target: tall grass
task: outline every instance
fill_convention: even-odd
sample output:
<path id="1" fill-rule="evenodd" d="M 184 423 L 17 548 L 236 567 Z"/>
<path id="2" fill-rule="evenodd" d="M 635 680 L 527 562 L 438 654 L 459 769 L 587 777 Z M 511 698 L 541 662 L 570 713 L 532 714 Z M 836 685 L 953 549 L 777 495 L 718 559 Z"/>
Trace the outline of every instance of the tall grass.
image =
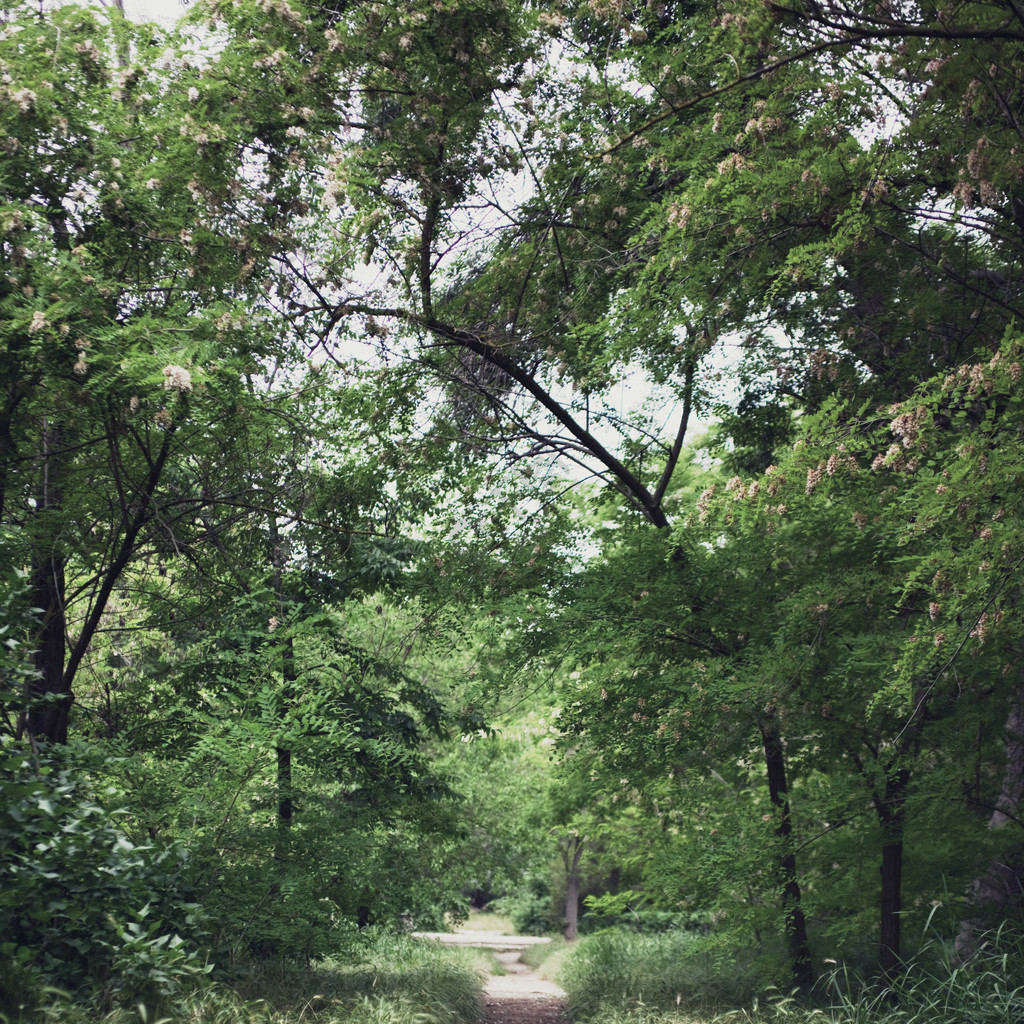
<path id="1" fill-rule="evenodd" d="M 577 1019 L 589 1019 L 610 1008 L 625 1010 L 665 1010 L 683 1007 L 693 1010 L 740 1006 L 753 995 L 753 974 L 734 960 L 728 961 L 691 933 L 679 930 L 660 933 L 641 933 L 610 930 L 585 937 L 565 958 L 558 979 L 567 992 L 570 1010 Z"/>
<path id="2" fill-rule="evenodd" d="M 235 987 L 242 999 L 261 999 L 283 1014 L 328 1024 L 334 1021 L 352 1021 L 356 1024 L 388 1024 L 387 1014 L 394 1015 L 393 1024 L 464 1024 L 479 1017 L 481 986 L 491 967 L 487 956 L 475 950 L 443 946 L 398 935 L 379 935 L 359 945 L 343 960 L 322 961 L 308 971 L 277 963 L 273 971 L 261 966 Z"/>
<path id="3" fill-rule="evenodd" d="M 126 1008 L 104 1015 L 91 1014 L 81 1006 L 58 1003 L 32 1016 L 42 1024 L 279 1024 L 469 1024 L 481 1016 L 481 988 L 490 966 L 486 955 L 470 950 L 417 941 L 405 936 L 380 936 L 361 942 L 342 960 L 326 960 L 307 968 L 273 961 L 253 965 L 232 983 L 203 987 L 167 1006 Z"/>
<path id="4" fill-rule="evenodd" d="M 488 911 L 473 910 L 469 912 L 468 919 L 459 925 L 459 930 L 463 931 L 476 932 L 480 931 L 493 932 L 504 935 L 513 935 L 517 934 L 509 917 Z"/>
<path id="5" fill-rule="evenodd" d="M 560 978 L 565 961 L 574 947 L 569 944 L 560 936 L 552 936 L 550 942 L 526 947 L 521 953 L 519 958 L 522 963 L 535 970 L 542 979 L 554 982 Z"/>
<path id="6" fill-rule="evenodd" d="M 777 990 L 753 994 L 754 977 L 750 969 L 739 969 L 722 960 L 706 960 L 700 942 L 687 934 L 646 935 L 603 933 L 584 939 L 569 952 L 558 978 L 567 990 L 574 1018 L 586 1024 L 681 1024 L 685 1022 L 727 1024 L 1021 1024 L 1024 1020 L 1024 942 L 1020 936 L 993 935 L 972 961 L 960 967 L 949 960 L 941 942 L 924 947 L 898 984 L 886 988 L 837 966 L 805 1000 Z"/>
<path id="7" fill-rule="evenodd" d="M 824 987 L 831 997 L 829 1011 L 838 1024 L 954 1024 L 1018 1024 L 1024 1020 L 1024 936 L 998 932 L 990 935 L 972 959 L 963 965 L 952 962 L 944 945 L 936 941 L 925 946 L 900 980 L 890 988 L 882 989 L 841 969 L 831 973 Z"/>

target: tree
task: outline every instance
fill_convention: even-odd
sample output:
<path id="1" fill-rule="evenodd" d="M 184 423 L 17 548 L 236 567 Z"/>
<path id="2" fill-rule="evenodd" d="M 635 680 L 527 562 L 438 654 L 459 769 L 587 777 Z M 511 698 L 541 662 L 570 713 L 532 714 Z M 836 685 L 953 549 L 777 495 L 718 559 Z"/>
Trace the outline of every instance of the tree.
<path id="1" fill-rule="evenodd" d="M 106 734 L 137 763 L 131 772 L 146 810 L 138 813 L 135 832 L 179 838 L 191 848 L 197 887 L 217 924 L 218 941 L 233 956 L 315 956 L 343 940 L 345 922 L 388 922 L 407 912 L 426 922 L 457 905 L 447 872 L 451 846 L 459 840 L 455 793 L 429 762 L 425 749 L 474 716 L 458 712 L 432 671 L 419 669 L 421 636 L 446 636 L 448 623 L 419 610 L 410 591 L 417 560 L 435 561 L 402 532 L 418 519 L 431 483 L 424 475 L 391 491 L 387 475 L 388 440 L 368 420 L 360 388 L 335 392 L 326 369 L 303 391 L 275 398 L 274 430 L 264 449 L 251 453 L 247 467 L 270 521 L 261 527 L 212 512 L 216 545 L 205 553 L 185 544 L 161 557 L 169 578 L 152 582 L 141 571 L 131 576 L 131 600 L 122 601 L 120 626 L 111 630 L 116 660 L 97 652 L 91 672 L 119 704 Z M 366 462 L 368 445 L 382 453 L 382 462 Z M 196 777 L 210 777 L 205 791 L 193 793 Z"/>
<path id="2" fill-rule="evenodd" d="M 400 73 L 371 87 L 435 99 L 444 132 L 408 117 L 389 120 L 385 130 L 364 118 L 364 134 L 337 173 L 347 238 L 385 239 L 394 287 L 359 296 L 350 285 L 320 296 L 324 323 L 342 309 L 363 315 L 372 334 L 388 316 L 419 339 L 415 360 L 471 397 L 439 415 L 439 430 L 481 448 L 492 444 L 510 460 L 541 453 L 575 460 L 617 488 L 625 505 L 662 530 L 670 525 L 669 499 L 690 411 L 711 401 L 699 371 L 724 338 L 740 338 L 742 404 L 763 419 L 773 445 L 787 434 L 779 401 L 812 412 L 837 392 L 851 401 L 906 398 L 922 379 L 993 354 L 1019 301 L 1019 227 L 1015 212 L 1018 150 L 1012 107 L 1019 88 L 1012 69 L 1020 32 L 981 6 L 964 5 L 953 20 L 923 9 L 910 16 L 854 10 L 727 9 L 587 4 L 520 23 L 537 56 L 550 32 L 565 63 L 550 62 L 510 92 L 488 72 L 479 79 L 479 98 L 432 90 L 430 48 L 396 21 L 374 30 L 386 57 L 367 63 L 365 75 Z M 623 417 L 600 403 L 624 368 L 637 365 L 678 404 L 677 428 L 663 441 L 653 422 Z M 900 767 L 917 743 L 915 726 L 900 733 L 908 748 L 879 757 L 876 808 L 885 831 L 889 875 L 898 875 L 902 807 L 909 781 Z M 488 171 L 464 158 L 463 140 L 477 140 L 488 117 L 529 182 L 520 202 L 487 193 Z M 781 756 L 788 741 L 771 711 L 758 725 L 783 847 L 790 841 L 788 785 Z M 461 221 L 472 204 L 487 206 L 494 224 L 488 244 L 476 246 Z M 894 969 L 898 908 L 888 889 L 882 972 Z M 363 187 L 367 158 L 395 170 L 385 194 Z M 966 158 L 958 148 L 963 129 L 949 102 L 953 96 L 980 139 Z M 787 891 L 795 965 L 807 962 L 791 888 Z M 690 609 L 703 602 L 704 582 L 696 578 L 686 597 Z M 783 891 L 794 882 L 793 865 L 782 853 Z M 624 440 L 617 451 L 605 442 L 604 423 Z M 735 633 L 746 602 L 719 628 Z M 727 654 L 743 658 L 744 641 L 734 641 Z M 957 38 L 975 44 L 950 58 Z M 883 573 L 866 586 L 888 587 Z"/>
<path id="3" fill-rule="evenodd" d="M 280 330 L 263 314 L 275 292 L 274 261 L 297 244 L 281 217 L 295 214 L 304 175 L 299 154 L 306 115 L 286 102 L 293 78 L 303 77 L 312 90 L 316 69 L 290 62 L 269 85 L 258 76 L 268 53 L 295 36 L 286 19 L 278 19 L 257 38 L 240 31 L 219 53 L 204 52 L 197 37 L 164 33 L 74 6 L 40 14 L 26 7 L 5 32 L 3 59 L 12 81 L 3 87 L 6 155 L 2 188 L 7 231 L 3 248 L 4 404 L 0 419 L 0 479 L 5 557 L 31 568 L 34 603 L 42 612 L 34 640 L 37 676 L 25 697 L 20 731 L 40 740 L 65 741 L 74 680 L 117 585 L 138 555 L 199 542 L 197 523 L 216 501 L 218 476 L 245 472 L 228 462 L 251 435 L 250 417 L 272 412 L 247 383 L 281 340 Z M 256 86 L 244 117 L 237 116 L 236 97 Z"/>
<path id="4" fill-rule="evenodd" d="M 762 833 L 774 868 L 758 877 L 756 898 L 781 910 L 794 980 L 809 983 L 801 829 L 818 814 L 827 845 L 853 805 L 871 805 L 880 842 L 882 975 L 897 970 L 904 850 L 918 809 L 936 810 L 963 781 L 938 739 L 966 752 L 968 729 L 1014 719 L 1015 691 L 990 683 L 996 701 L 964 700 L 910 632 L 936 579 L 927 544 L 941 532 L 915 510 L 926 503 L 913 448 L 927 434 L 938 471 L 950 472 L 965 415 L 992 451 L 1014 449 L 1015 398 L 998 359 L 1007 324 L 1020 309 L 1019 30 L 1013 17 L 971 2 L 951 11 L 836 6 L 572 3 L 553 13 L 505 0 L 452 0 L 403 6 L 209 2 L 194 15 L 219 38 L 212 51 L 149 56 L 148 37 L 81 12 L 44 15 L 34 44 L 5 43 L 21 79 L 5 84 L 11 175 L 4 187 L 17 240 L 6 241 L 9 362 L 5 362 L 3 541 L 43 610 L 23 730 L 60 741 L 73 682 L 119 581 L 139 579 L 170 550 L 194 571 L 197 620 L 229 578 L 243 619 L 272 599 L 294 626 L 235 654 L 241 689 L 261 678 L 254 652 L 277 659 L 257 716 L 237 716 L 275 756 L 274 803 L 286 847 L 306 727 L 284 725 L 347 708 L 345 687 L 296 687 L 320 641 L 302 631 L 307 599 L 344 592 L 348 557 L 315 537 L 321 520 L 346 544 L 379 506 L 424 505 L 432 493 L 477 516 L 502 473 L 542 477 L 527 460 L 542 457 L 610 485 L 606 557 L 576 593 L 544 594 L 545 568 L 519 544 L 507 571 L 460 579 L 459 594 L 503 608 L 530 655 L 552 638 L 551 609 L 574 598 L 589 618 L 569 637 L 582 670 L 632 680 L 612 706 L 592 692 L 572 722 L 581 736 L 627 730 L 606 760 L 673 768 L 683 715 L 716 755 L 745 761 L 730 773 L 705 756 L 699 769 L 735 797 L 755 748 L 764 766 Z M 312 480 L 274 416 L 294 416 L 302 347 L 323 347 L 346 396 L 351 342 L 369 341 L 381 356 L 374 413 L 358 416 L 357 436 L 382 441 L 385 469 L 344 514 L 339 480 L 321 480 L 289 511 L 270 480 Z M 961 616 L 1012 589 L 985 590 L 961 554 L 996 535 L 977 509 L 1007 510 L 980 471 L 946 536 Z M 332 664 L 358 665 L 384 686 L 359 713 L 396 726 L 405 769 L 377 781 L 381 807 L 420 776 L 395 666 L 327 645 Z M 689 516 L 684 441 L 693 412 L 720 411 L 719 446 L 733 466 L 765 476 L 707 488 Z M 324 754 L 310 746 L 310 793 L 329 758 L 368 753 L 339 727 Z M 984 645 L 994 627 L 977 617 L 979 680 L 1011 649 Z M 622 409 L 618 389 L 633 374 L 655 395 L 647 409 Z M 376 572 L 402 543 L 389 528 L 362 549 Z M 476 537 L 463 567 L 492 562 L 480 518 L 453 534 Z M 637 626 L 632 666 L 614 652 L 621 617 Z M 736 349 L 733 396 L 714 381 L 728 344 Z M 977 743 L 978 793 L 991 792 L 992 749 Z M 813 415 L 801 448 L 786 453 L 794 415 Z M 535 489 L 536 508 L 558 503 L 572 481 Z M 415 581 L 449 572 L 447 548 Z M 756 830 L 755 799 L 729 803 Z M 260 527 L 248 544 L 238 531 L 245 510 Z M 844 454 L 829 446 L 846 429 L 857 442 Z M 204 582 L 200 549 L 222 559 Z M 1016 791 L 1009 757 L 999 806 Z M 319 436 L 313 457 L 330 462 L 331 440 Z M 76 96 L 47 76 L 65 66 Z M 648 705 L 669 716 L 650 737 Z M 62 660 L 77 601 L 82 624 Z M 622 589 L 594 582 L 613 564 Z M 239 573 L 246 552 L 258 552 L 257 573 Z M 294 566 L 273 540 L 296 540 Z M 644 575 L 666 596 L 652 609 Z M 220 476 L 246 481 L 225 496 Z M 534 545 L 553 561 L 567 549 Z M 85 454 L 106 451 L 102 473 Z"/>
<path id="5" fill-rule="evenodd" d="M 368 425 L 363 392 L 371 374 L 322 398 L 331 370 L 309 371 L 307 342 L 291 322 L 290 261 L 314 232 L 304 217 L 317 190 L 311 135 L 321 119 L 331 125 L 331 47 L 289 6 L 252 4 L 203 5 L 192 24 L 170 34 L 77 6 L 41 12 L 22 5 L 0 39 L 7 158 L 0 183 L 8 232 L 3 243 L 4 395 L 0 426 L 0 543 L 10 564 L 27 568 L 4 579 L 10 648 L 32 657 L 4 659 L 4 727 L 18 740 L 11 758 L 39 773 L 42 744 L 64 745 L 72 730 L 100 742 L 94 758 L 51 752 L 90 791 L 90 779 L 112 774 L 135 798 L 125 829 L 138 844 L 190 847 L 189 881 L 201 891 L 227 951 L 314 950 L 343 914 L 355 918 L 357 893 L 433 869 L 419 838 L 452 831 L 452 794 L 420 754 L 423 736 L 445 730 L 447 713 L 430 689 L 403 676 L 400 665 L 338 639 L 338 607 L 404 572 L 412 549 L 397 528 L 431 485 L 419 477 L 386 487 L 398 446 L 395 424 Z M 268 751 L 274 762 L 277 867 L 268 873 L 262 817 Z M 17 928 L 19 950 L 31 948 L 30 934 L 59 933 L 72 945 L 81 938 L 57 913 Z M 411 901 L 436 913 L 455 899 L 421 881 Z M 383 461 L 343 464 L 345 444 L 373 444 Z M 29 875 L 59 883 L 43 860 L 17 847 Z M 373 893 L 380 917 L 399 913 L 404 895 Z M 156 885 L 163 853 L 132 865 Z M 297 856 L 303 838 L 322 853 L 313 870 Z M 135 955 L 112 947 L 95 963 L 98 978 L 114 957 Z M 392 390 L 386 399 L 412 416 L 415 401 Z M 366 870 L 331 878 L 346 857 Z M 236 840 L 237 861 L 225 870 L 219 856 Z M 130 842 L 118 829 L 103 828 L 103 843 Z M 204 798 L 194 791 L 203 770 L 211 774 Z M 326 433 L 314 437 L 307 424 L 319 417 Z M 9 796 L 24 780 L 3 780 Z"/>
<path id="6" fill-rule="evenodd" d="M 795 769 L 799 830 L 804 848 L 840 828 L 855 828 L 866 800 L 877 817 L 880 968 L 888 981 L 899 973 L 906 864 L 919 830 L 936 842 L 926 817 L 961 836 L 961 861 L 947 854 L 943 869 L 965 883 L 989 856 L 984 826 L 990 808 L 1015 804 L 1013 718 L 1006 757 L 980 739 L 1001 734 L 1006 707 L 1016 707 L 1017 682 L 1013 667 L 1018 640 L 1005 608 L 1015 602 L 1016 529 L 1011 494 L 1017 466 L 1019 342 L 1012 334 L 996 356 L 926 381 L 906 403 L 860 415 L 838 403 L 807 423 L 794 449 L 762 477 L 709 487 L 677 537 L 686 547 L 686 567 L 699 582 L 687 594 L 649 573 L 650 612 L 633 594 L 631 615 L 641 650 L 650 649 L 638 673 L 601 676 L 603 713 L 580 711 L 581 729 L 606 720 L 592 741 L 599 748 L 608 731 L 620 736 L 618 762 L 624 772 L 672 760 L 656 754 L 659 743 L 671 748 L 701 715 L 705 723 L 698 748 L 716 747 L 743 721 L 777 743 Z M 770 781 L 769 790 L 784 867 L 794 832 L 786 789 Z M 669 657 L 674 644 L 692 648 L 688 664 Z M 1003 863 L 1016 864 L 1015 840 L 1007 837 Z M 675 624 L 663 609 L 689 606 Z M 817 794 L 808 786 L 816 776 L 829 786 Z"/>

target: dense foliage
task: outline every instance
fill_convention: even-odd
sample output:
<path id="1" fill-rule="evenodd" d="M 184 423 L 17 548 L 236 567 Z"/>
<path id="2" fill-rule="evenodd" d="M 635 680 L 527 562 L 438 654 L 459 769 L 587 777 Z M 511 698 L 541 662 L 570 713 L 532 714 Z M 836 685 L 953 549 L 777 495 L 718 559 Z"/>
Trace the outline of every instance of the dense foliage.
<path id="1" fill-rule="evenodd" d="M 524 929 L 576 932 L 615 921 L 718 957 L 748 949 L 751 977 L 811 989 L 824 959 L 860 959 L 895 992 L 924 921 L 941 921 L 962 963 L 977 955 L 984 928 L 1019 929 L 1024 879 L 1024 687 L 1020 620 L 1024 206 L 1024 19 L 1014 4 L 845 3 L 418 0 L 406 4 L 198 0 L 174 30 L 130 23 L 120 6 L 12 4 L 0 27 L 0 640 L 0 954 L 14 966 L 0 983 L 6 1013 L 30 1010 L 51 986 L 99 1006 L 166 999 L 258 960 L 309 964 L 347 951 L 366 927 L 437 926 L 496 898 Z"/>

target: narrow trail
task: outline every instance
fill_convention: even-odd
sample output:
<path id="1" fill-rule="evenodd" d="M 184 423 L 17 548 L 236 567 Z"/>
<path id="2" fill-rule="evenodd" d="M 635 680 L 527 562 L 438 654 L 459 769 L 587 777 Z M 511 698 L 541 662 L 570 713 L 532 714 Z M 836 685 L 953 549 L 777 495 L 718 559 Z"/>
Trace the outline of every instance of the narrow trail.
<path id="1" fill-rule="evenodd" d="M 569 1024 L 569 1018 L 566 1012 L 564 991 L 554 983 L 540 978 L 536 971 L 520 962 L 520 951 L 514 950 L 494 953 L 507 973 L 503 975 L 491 975 L 484 988 L 485 1024 Z"/>
<path id="2" fill-rule="evenodd" d="M 572 1024 L 566 1010 L 566 993 L 556 984 L 541 978 L 537 972 L 520 960 L 521 953 L 527 946 L 548 940 L 468 930 L 456 933 L 415 933 L 418 937 L 432 939 L 446 944 L 471 946 L 491 950 L 506 973 L 489 977 L 484 987 L 484 1024 Z"/>

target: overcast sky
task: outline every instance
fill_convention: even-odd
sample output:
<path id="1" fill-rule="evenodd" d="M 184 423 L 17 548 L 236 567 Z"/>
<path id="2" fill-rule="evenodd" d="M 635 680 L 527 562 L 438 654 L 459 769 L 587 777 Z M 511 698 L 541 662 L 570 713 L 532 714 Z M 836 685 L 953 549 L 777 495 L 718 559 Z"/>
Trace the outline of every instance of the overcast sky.
<path id="1" fill-rule="evenodd" d="M 171 25 L 184 14 L 186 5 L 180 0 L 124 0 L 125 14 L 134 21 L 151 21 L 163 25 Z"/>

